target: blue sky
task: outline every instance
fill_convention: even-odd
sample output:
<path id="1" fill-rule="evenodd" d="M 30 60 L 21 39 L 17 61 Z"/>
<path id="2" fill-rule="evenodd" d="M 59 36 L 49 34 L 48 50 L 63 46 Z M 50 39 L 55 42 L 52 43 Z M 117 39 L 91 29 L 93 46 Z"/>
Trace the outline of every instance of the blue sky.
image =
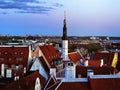
<path id="1" fill-rule="evenodd" d="M 21 35 L 31 34 L 32 35 L 48 35 L 52 36 L 53 35 L 61 36 L 62 35 L 62 31 L 64 15 L 64 11 L 66 11 L 67 21 L 68 35 L 71 36 L 120 36 L 120 0 L 0 0 L 0 34 Z"/>

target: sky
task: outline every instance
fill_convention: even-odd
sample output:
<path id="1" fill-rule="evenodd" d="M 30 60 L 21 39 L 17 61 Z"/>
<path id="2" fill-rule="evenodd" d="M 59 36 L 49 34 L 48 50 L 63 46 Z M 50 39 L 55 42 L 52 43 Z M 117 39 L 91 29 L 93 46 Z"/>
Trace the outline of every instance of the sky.
<path id="1" fill-rule="evenodd" d="M 62 34 L 63 24 L 64 14 L 64 10 L 66 13 L 67 25 L 68 35 L 71 36 L 120 36 L 120 0 L 0 0 L 0 34 L 7 35 L 40 35 L 57 36 L 61 36 Z"/>

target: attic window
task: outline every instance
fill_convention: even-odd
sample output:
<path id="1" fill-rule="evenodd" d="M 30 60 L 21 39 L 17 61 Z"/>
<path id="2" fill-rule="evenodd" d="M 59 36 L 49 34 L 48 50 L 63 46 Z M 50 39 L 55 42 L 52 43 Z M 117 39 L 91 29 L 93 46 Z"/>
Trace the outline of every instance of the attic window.
<path id="1" fill-rule="evenodd" d="M 12 69 L 13 68 L 17 67 L 15 65 L 11 65 Z"/>
<path id="2" fill-rule="evenodd" d="M 23 52 L 19 53 L 22 54 L 23 54 Z"/>
<path id="3" fill-rule="evenodd" d="M 13 60 L 11 59 L 13 58 L 9 58 L 9 61 Z"/>
<path id="4" fill-rule="evenodd" d="M 8 54 L 8 52 L 4 52 L 4 54 Z"/>
<path id="5" fill-rule="evenodd" d="M 19 65 L 20 68 L 23 68 L 23 65 Z"/>
<path id="6" fill-rule="evenodd" d="M 4 59 L 5 58 L 0 58 L 0 61 L 3 61 Z"/>
<path id="7" fill-rule="evenodd" d="M 68 63 L 68 66 L 73 66 L 73 63 Z"/>
<path id="8" fill-rule="evenodd" d="M 22 58 L 16 58 L 16 60 L 21 61 L 24 59 Z"/>
<path id="9" fill-rule="evenodd" d="M 14 52 L 14 54 L 17 54 L 17 52 Z"/>

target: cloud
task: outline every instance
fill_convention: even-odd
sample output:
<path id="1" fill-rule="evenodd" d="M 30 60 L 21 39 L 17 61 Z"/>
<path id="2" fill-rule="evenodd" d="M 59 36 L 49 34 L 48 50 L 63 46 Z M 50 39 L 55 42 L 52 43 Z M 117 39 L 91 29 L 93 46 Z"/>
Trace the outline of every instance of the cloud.
<path id="1" fill-rule="evenodd" d="M 52 5 L 58 7 L 63 7 L 64 5 L 59 3 L 55 3 L 55 4 Z"/>
<path id="2" fill-rule="evenodd" d="M 55 9 L 55 7 L 61 7 L 64 5 L 57 3 L 55 3 L 53 7 L 52 5 L 50 6 L 46 6 L 44 5 L 48 2 L 43 1 L 33 0 L 9 0 L 11 1 L 6 0 L 2 1 L 4 0 L 0 0 L 0 10 L 1 8 L 0 13 L 2 9 L 3 11 L 4 9 L 4 13 L 9 13 L 10 9 L 11 10 L 15 13 L 33 13 L 37 14 L 35 13 L 40 14 L 46 14 Z"/>

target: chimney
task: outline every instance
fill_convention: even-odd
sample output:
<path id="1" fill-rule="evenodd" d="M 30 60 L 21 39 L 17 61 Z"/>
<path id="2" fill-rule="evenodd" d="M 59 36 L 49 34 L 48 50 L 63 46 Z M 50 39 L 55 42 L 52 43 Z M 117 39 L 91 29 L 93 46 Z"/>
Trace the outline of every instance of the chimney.
<path id="1" fill-rule="evenodd" d="M 104 64 L 104 62 L 102 58 L 101 60 L 100 66 L 101 68 Z"/>
<path id="2" fill-rule="evenodd" d="M 84 66 L 87 67 L 88 65 L 88 60 L 87 60 L 84 62 Z"/>
<path id="3" fill-rule="evenodd" d="M 69 79 L 73 78 L 73 80 L 76 76 L 76 68 L 74 67 L 76 67 L 72 62 L 68 62 L 66 66 L 65 67 L 65 78 Z"/>
<path id="4" fill-rule="evenodd" d="M 26 74 L 26 67 L 24 67 L 24 72 L 22 73 Z"/>
<path id="5" fill-rule="evenodd" d="M 94 71 L 90 69 L 88 69 L 87 72 L 87 77 L 94 75 Z"/>
<path id="6" fill-rule="evenodd" d="M 50 75 L 54 75 L 55 78 L 56 76 L 56 68 L 50 68 Z"/>
<path id="7" fill-rule="evenodd" d="M 1 64 L 1 76 L 4 77 L 5 77 L 5 64 Z"/>
<path id="8" fill-rule="evenodd" d="M 6 72 L 6 78 L 12 78 L 12 70 L 11 69 L 7 69 Z"/>
<path id="9" fill-rule="evenodd" d="M 15 76 L 14 78 L 14 82 L 15 81 L 19 80 L 19 76 Z"/>

